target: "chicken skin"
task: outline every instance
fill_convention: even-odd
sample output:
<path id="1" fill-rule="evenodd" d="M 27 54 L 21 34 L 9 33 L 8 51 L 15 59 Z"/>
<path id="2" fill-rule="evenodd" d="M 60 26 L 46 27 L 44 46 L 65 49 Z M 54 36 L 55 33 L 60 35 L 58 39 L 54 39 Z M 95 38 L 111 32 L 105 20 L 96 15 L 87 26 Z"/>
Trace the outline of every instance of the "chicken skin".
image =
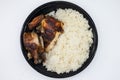
<path id="1" fill-rule="evenodd" d="M 28 28 L 31 30 L 35 28 L 36 26 L 37 28 L 37 24 L 38 26 L 43 19 L 44 17 L 44 15 L 40 15 L 36 17 L 28 24 Z"/>
<path id="2" fill-rule="evenodd" d="M 59 39 L 60 34 L 64 33 L 63 32 L 63 28 L 62 30 L 63 23 L 52 17 L 48 16 L 47 16 L 42 20 L 41 25 L 42 29 L 41 33 L 42 31 L 42 36 L 44 41 L 45 51 L 47 52 L 52 49 L 57 41 L 58 37 Z"/>

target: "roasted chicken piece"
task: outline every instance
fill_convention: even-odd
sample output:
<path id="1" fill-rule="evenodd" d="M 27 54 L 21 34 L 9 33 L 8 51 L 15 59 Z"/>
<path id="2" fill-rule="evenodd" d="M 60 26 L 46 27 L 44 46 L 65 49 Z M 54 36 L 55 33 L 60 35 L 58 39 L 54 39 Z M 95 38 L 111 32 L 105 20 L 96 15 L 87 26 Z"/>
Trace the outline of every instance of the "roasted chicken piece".
<path id="1" fill-rule="evenodd" d="M 44 48 L 40 42 L 39 43 L 38 35 L 34 32 L 29 33 L 31 32 L 25 32 L 23 35 L 23 42 L 25 47 L 28 51 L 28 58 L 34 58 L 34 63 L 37 64 L 39 59 L 39 56 L 43 56 Z"/>
<path id="2" fill-rule="evenodd" d="M 44 15 L 40 15 L 36 17 L 28 24 L 28 28 L 31 30 L 36 27 L 37 27 L 37 24 L 38 26 L 43 19 L 44 17 Z"/>
<path id="3" fill-rule="evenodd" d="M 44 42 L 45 50 L 47 52 L 53 48 L 55 44 L 61 33 L 63 33 L 63 27 L 62 29 L 63 23 L 52 17 L 48 16 L 46 16 L 41 22 L 41 28 L 42 26 L 41 31 Z"/>
<path id="4" fill-rule="evenodd" d="M 62 29 L 63 23 L 54 18 L 49 16 L 40 15 L 36 17 L 28 24 L 28 28 L 30 31 L 32 30 L 33 32 L 24 32 L 23 36 L 23 40 L 24 44 L 25 47 L 28 52 L 27 56 L 29 57 L 27 58 L 32 58 L 34 59 L 34 63 L 36 64 L 40 61 L 39 60 L 45 61 L 46 58 L 45 53 L 46 52 L 50 51 L 55 45 L 55 44 L 57 41 L 57 40 L 59 37 L 63 32 L 63 27 Z"/>

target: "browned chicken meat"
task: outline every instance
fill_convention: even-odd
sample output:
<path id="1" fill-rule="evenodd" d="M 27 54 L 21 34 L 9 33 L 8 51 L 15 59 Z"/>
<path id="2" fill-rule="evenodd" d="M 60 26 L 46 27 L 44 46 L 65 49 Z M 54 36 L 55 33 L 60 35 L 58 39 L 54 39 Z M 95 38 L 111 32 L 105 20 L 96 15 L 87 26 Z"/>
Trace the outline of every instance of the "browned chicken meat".
<path id="1" fill-rule="evenodd" d="M 44 17 L 44 15 L 40 15 L 36 17 L 28 24 L 28 28 L 31 30 L 36 27 L 37 27 L 37 24 L 38 26 L 43 19 Z"/>
<path id="2" fill-rule="evenodd" d="M 41 24 L 41 28 L 42 26 L 41 31 L 44 42 L 45 50 L 47 52 L 53 48 L 56 42 L 60 35 L 63 31 L 62 27 L 63 25 L 63 23 L 52 17 L 48 16 L 47 16 L 42 20 Z"/>
<path id="3" fill-rule="evenodd" d="M 43 54 L 44 50 L 38 39 L 38 35 L 35 33 L 34 32 L 28 33 L 25 32 L 23 35 L 23 40 L 25 48 L 27 49 L 29 53 L 28 54 L 28 59 L 30 57 L 34 58 L 34 63 L 37 64 L 39 59 L 39 55 Z"/>
<path id="4" fill-rule="evenodd" d="M 28 27 L 30 31 L 32 30 L 32 32 L 28 32 L 24 32 L 23 36 L 23 40 L 25 48 L 28 50 L 28 58 L 32 58 L 34 59 L 34 63 L 37 64 L 39 60 L 45 61 L 46 57 L 45 56 L 45 52 L 47 52 L 51 50 L 55 45 L 61 33 L 62 35 L 63 31 L 63 27 L 62 29 L 63 23 L 60 21 L 59 21 L 56 19 L 50 16 L 38 15 L 40 16 L 35 17 L 28 25 Z"/>

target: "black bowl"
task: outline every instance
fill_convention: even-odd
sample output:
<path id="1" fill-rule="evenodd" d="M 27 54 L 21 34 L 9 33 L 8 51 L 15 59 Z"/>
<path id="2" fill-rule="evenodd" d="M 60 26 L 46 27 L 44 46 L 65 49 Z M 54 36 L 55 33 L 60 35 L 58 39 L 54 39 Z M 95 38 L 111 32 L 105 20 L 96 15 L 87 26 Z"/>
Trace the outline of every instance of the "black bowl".
<path id="1" fill-rule="evenodd" d="M 24 23 L 21 34 L 20 38 L 21 40 L 21 48 L 24 56 L 27 62 L 37 71 L 42 74 L 50 77 L 59 78 L 63 78 L 72 76 L 77 74 L 82 71 L 89 65 L 93 58 L 95 54 L 96 48 L 97 50 L 98 38 L 97 31 L 94 23 L 92 19 L 85 10 L 84 10 L 80 7 L 72 3 L 63 1 L 52 1 L 54 2 L 49 2 L 40 6 L 33 11 L 32 12 L 27 18 Z M 90 27 L 91 29 L 92 27 L 93 37 L 93 43 L 91 47 L 90 48 L 89 58 L 88 58 L 82 66 L 82 67 L 78 69 L 79 70 L 72 72 L 74 71 L 70 71 L 69 73 L 58 74 L 54 72 L 48 71 L 47 70 L 42 64 L 34 64 L 33 59 L 29 60 L 28 60 L 27 56 L 27 52 L 24 46 L 23 41 L 23 33 L 26 31 L 28 31 L 27 28 L 26 29 L 28 23 L 35 17 L 41 14 L 46 14 L 52 11 L 55 11 L 59 8 L 63 8 L 61 9 L 70 8 L 74 10 L 78 11 L 83 14 L 84 18 L 86 18 L 88 20 Z"/>

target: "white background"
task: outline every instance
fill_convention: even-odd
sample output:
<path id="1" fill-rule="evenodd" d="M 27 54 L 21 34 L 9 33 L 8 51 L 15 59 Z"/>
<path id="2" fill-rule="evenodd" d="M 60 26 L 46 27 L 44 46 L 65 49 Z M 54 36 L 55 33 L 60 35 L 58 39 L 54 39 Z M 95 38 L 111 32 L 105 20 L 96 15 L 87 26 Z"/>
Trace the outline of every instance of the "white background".
<path id="1" fill-rule="evenodd" d="M 90 14 L 96 25 L 97 31 L 98 31 L 99 41 L 97 51 L 95 56 L 92 62 L 85 70 L 78 74 L 69 78 L 65 78 L 65 80 L 120 80 L 120 32 L 120 0 L 68 0 L 80 6 Z M 55 80 L 55 78 L 50 78 L 43 75 L 34 70 L 26 61 L 23 56 L 20 46 L 20 35 L 22 27 L 23 24 L 28 15 L 37 7 L 44 3 L 49 2 L 46 0 L 0 0 L 0 80 Z"/>

